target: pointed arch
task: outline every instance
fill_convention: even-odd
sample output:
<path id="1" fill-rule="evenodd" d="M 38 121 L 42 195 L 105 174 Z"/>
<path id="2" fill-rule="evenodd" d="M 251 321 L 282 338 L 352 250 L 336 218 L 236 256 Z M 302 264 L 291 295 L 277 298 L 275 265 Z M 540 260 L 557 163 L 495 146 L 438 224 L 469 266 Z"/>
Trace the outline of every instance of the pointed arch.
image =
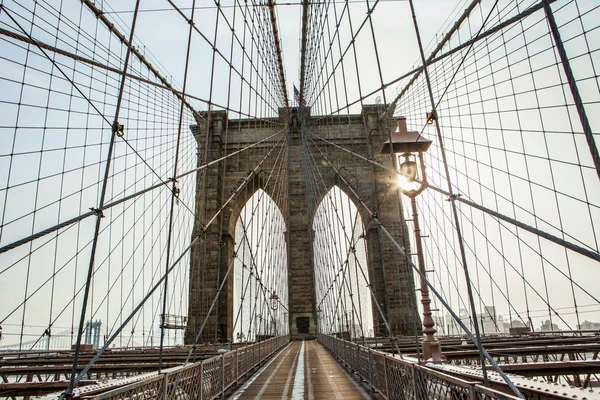
<path id="1" fill-rule="evenodd" d="M 232 316 L 233 338 L 236 342 L 261 340 L 265 337 L 288 334 L 287 314 L 288 310 L 288 264 L 285 220 L 278 205 L 264 190 L 258 189 L 247 200 L 238 214 L 235 227 L 235 249 L 237 256 L 234 262 L 233 291 L 233 312 Z"/>
<path id="2" fill-rule="evenodd" d="M 365 228 L 361 214 L 348 195 L 338 185 L 333 185 L 320 202 L 314 214 L 312 225 L 313 255 L 315 286 L 318 316 L 318 331 L 325 333 L 341 333 L 350 337 L 373 336 L 373 315 L 370 288 L 370 279 L 367 264 L 367 249 L 364 232 Z"/>
<path id="3" fill-rule="evenodd" d="M 261 170 L 250 178 L 244 187 L 239 192 L 236 196 L 231 206 L 224 210 L 224 226 L 232 237 L 236 229 L 236 225 L 243 209 L 251 198 L 259 191 L 263 191 L 269 198 L 272 201 L 276 204 L 282 215 L 286 216 L 286 210 L 282 195 L 277 195 L 280 189 L 275 184 L 273 180 L 268 177 L 265 171 Z"/>
<path id="4" fill-rule="evenodd" d="M 312 215 L 316 215 L 316 211 L 323 202 L 325 198 L 331 191 L 334 187 L 341 191 L 350 201 L 354 206 L 358 212 L 362 220 L 366 224 L 369 220 L 369 216 L 365 209 L 358 204 L 356 197 L 353 191 L 360 187 L 357 175 L 348 171 L 345 167 L 340 167 L 337 172 L 334 168 L 329 168 L 329 171 L 323 175 L 322 184 L 325 186 L 326 190 L 321 198 L 317 199 L 316 208 L 312 214 Z"/>

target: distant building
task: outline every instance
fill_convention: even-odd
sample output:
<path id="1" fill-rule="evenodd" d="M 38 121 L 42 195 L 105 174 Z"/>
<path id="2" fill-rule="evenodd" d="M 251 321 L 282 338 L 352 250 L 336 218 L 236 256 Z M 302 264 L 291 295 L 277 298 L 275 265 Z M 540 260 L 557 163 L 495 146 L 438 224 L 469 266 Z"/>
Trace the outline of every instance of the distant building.
<path id="1" fill-rule="evenodd" d="M 445 322 L 444 329 L 446 334 L 449 335 L 458 335 L 463 333 L 463 330 L 450 314 L 446 314 L 445 317 Z"/>
<path id="2" fill-rule="evenodd" d="M 582 323 L 577 325 L 577 329 L 580 330 L 600 330 L 600 323 L 592 322 L 586 320 Z"/>
<path id="3" fill-rule="evenodd" d="M 555 324 L 550 322 L 550 320 L 545 320 L 540 327 L 540 331 L 544 332 L 553 331 L 558 331 L 560 330 L 558 326 L 558 325 Z"/>
<path id="4" fill-rule="evenodd" d="M 485 306 L 482 314 L 478 315 L 478 320 L 479 318 L 482 333 L 487 334 L 497 333 L 500 332 L 501 326 L 497 323 L 497 319 L 495 306 Z"/>
<path id="5" fill-rule="evenodd" d="M 482 334 L 491 334 L 503 332 L 503 328 L 502 317 L 496 315 L 496 310 L 494 306 L 485 306 L 483 311 L 481 314 L 477 314 L 477 317 Z M 442 330 L 447 335 L 461 335 L 465 333 L 459 324 L 450 314 L 446 314 L 442 320 L 441 316 L 435 319 L 438 330 Z M 468 329 L 473 330 L 473 323 L 470 313 L 465 309 L 460 309 L 458 315 L 461 321 Z"/>
<path id="6" fill-rule="evenodd" d="M 459 324 L 450 314 L 446 314 L 445 319 L 444 330 L 447 335 L 461 335 L 465 333 Z M 466 309 L 460 309 L 458 315 L 461 321 L 467 328 L 472 329 L 472 325 L 470 320 L 470 316 Z"/>
<path id="7" fill-rule="evenodd" d="M 520 335 L 528 333 L 531 331 L 529 326 L 520 320 L 515 320 L 507 322 L 502 321 L 503 326 L 502 331 L 511 335 Z"/>

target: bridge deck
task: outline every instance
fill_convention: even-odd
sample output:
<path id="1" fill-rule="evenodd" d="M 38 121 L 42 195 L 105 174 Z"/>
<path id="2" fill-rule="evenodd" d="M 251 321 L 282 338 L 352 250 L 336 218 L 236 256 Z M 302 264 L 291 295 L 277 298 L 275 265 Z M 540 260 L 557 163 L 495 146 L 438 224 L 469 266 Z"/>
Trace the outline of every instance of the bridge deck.
<path id="1" fill-rule="evenodd" d="M 293 342 L 231 396 L 231 399 L 289 399 L 293 400 L 308 399 L 370 399 L 374 398 L 353 379 L 317 341 L 307 341 L 305 342 Z"/>

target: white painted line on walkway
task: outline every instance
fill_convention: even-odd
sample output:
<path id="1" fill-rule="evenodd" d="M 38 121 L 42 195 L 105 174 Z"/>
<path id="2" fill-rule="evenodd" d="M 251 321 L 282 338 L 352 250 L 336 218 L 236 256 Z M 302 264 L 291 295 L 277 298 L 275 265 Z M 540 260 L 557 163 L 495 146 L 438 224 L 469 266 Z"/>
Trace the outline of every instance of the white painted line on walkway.
<path id="1" fill-rule="evenodd" d="M 294 380 L 294 384 L 292 394 L 292 400 L 304 400 L 304 383 L 305 379 L 304 374 L 304 359 L 305 343 L 303 340 L 299 355 L 298 363 Z"/>
<path id="2" fill-rule="evenodd" d="M 310 357 L 306 356 L 306 366 L 307 374 L 306 372 L 307 382 L 308 396 L 308 400 L 314 400 L 314 396 L 312 382 L 312 370 L 310 366 Z M 314 346 L 315 348 L 314 342 L 312 342 L 311 346 L 314 352 Z"/>

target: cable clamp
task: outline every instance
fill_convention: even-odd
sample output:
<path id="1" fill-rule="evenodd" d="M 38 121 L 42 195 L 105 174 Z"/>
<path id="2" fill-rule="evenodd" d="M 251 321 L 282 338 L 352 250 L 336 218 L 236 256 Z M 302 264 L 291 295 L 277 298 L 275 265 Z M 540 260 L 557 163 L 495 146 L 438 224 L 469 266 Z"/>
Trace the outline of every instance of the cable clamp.
<path id="1" fill-rule="evenodd" d="M 116 134 L 117 137 L 123 137 L 124 135 L 124 125 L 118 123 L 118 121 L 115 121 L 113 124 L 113 133 Z"/>
<path id="2" fill-rule="evenodd" d="M 378 219 L 378 213 L 374 212 L 376 213 L 372 213 L 370 216 L 370 218 L 374 219 Z"/>
<path id="3" fill-rule="evenodd" d="M 100 209 L 91 207 L 90 209 L 94 214 L 95 215 L 101 217 L 99 218 L 103 218 L 105 217 L 102 210 Z"/>
<path id="4" fill-rule="evenodd" d="M 459 198 L 460 196 L 461 198 L 461 194 L 455 194 L 451 195 L 445 200 L 449 202 L 452 201 L 453 201 Z"/>
<path id="5" fill-rule="evenodd" d="M 174 191 L 173 192 L 173 196 L 178 199 L 180 194 L 180 188 L 175 187 Z"/>
<path id="6" fill-rule="evenodd" d="M 427 124 L 431 125 L 435 120 L 436 122 L 438 118 L 437 113 L 434 108 L 430 113 L 426 113 L 427 123 Z"/>

